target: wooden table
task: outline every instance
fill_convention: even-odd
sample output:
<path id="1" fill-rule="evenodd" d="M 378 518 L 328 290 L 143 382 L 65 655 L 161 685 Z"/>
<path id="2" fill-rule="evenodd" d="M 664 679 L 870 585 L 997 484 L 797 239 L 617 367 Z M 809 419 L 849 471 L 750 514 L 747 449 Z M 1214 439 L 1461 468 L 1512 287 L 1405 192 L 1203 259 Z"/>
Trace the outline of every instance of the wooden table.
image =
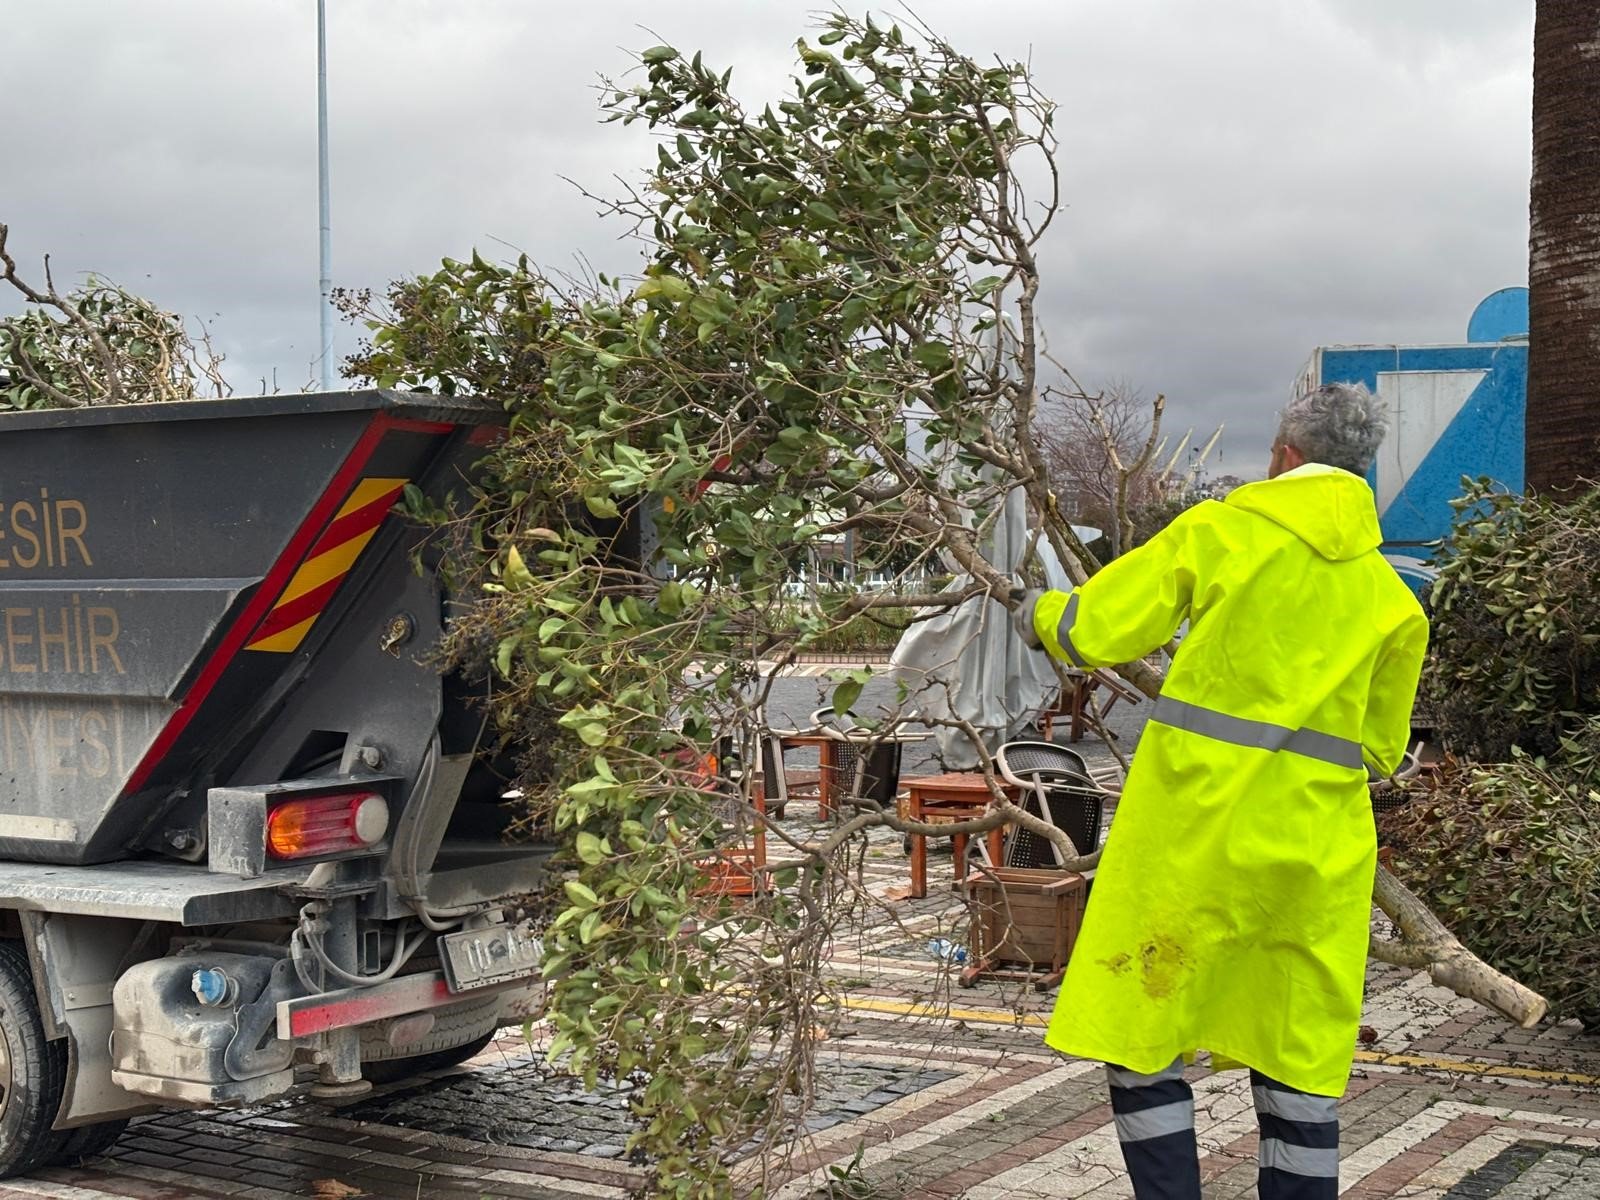
<path id="1" fill-rule="evenodd" d="M 910 777 L 902 781 L 908 792 L 908 816 L 915 821 L 949 820 L 960 821 L 980 818 L 987 813 L 993 795 L 983 772 L 955 772 L 936 776 Z M 912 834 L 910 898 L 924 898 L 927 894 L 927 847 L 924 835 Z M 958 882 L 965 876 L 965 854 L 968 834 L 952 835 L 956 877 Z M 987 836 L 991 859 L 996 865 L 1001 861 L 1004 826 L 991 830 Z M 998 780 L 1002 793 L 1015 801 L 1021 792 L 1013 786 Z"/>

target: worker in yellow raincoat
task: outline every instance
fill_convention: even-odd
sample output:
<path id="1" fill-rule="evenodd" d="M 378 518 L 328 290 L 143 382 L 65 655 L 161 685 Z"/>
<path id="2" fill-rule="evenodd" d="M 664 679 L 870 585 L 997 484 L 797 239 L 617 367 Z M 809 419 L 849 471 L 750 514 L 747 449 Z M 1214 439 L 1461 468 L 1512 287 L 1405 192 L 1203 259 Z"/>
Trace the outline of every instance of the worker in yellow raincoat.
<path id="1" fill-rule="evenodd" d="M 1338 1130 L 1335 1101 L 1347 1084 L 1359 1025 L 1377 849 L 1367 779 L 1395 772 L 1407 748 L 1410 715 L 1428 630 L 1420 604 L 1379 552 L 1380 529 L 1366 473 L 1385 431 L 1384 407 L 1361 387 L 1331 384 L 1299 398 L 1283 412 L 1268 478 L 1189 509 L 1149 542 L 1114 561 L 1072 592 L 1030 593 L 1016 616 L 1024 638 L 1080 668 L 1125 663 L 1155 651 L 1189 623 L 1132 763 L 1045 1041 L 1058 1050 L 1109 1063 L 1112 1105 L 1123 1153 L 1139 1200 L 1200 1200 L 1192 1093 L 1182 1074 L 1197 1049 L 1250 1068 L 1261 1131 L 1260 1194 L 1266 1200 L 1331 1200 L 1338 1192 Z"/>

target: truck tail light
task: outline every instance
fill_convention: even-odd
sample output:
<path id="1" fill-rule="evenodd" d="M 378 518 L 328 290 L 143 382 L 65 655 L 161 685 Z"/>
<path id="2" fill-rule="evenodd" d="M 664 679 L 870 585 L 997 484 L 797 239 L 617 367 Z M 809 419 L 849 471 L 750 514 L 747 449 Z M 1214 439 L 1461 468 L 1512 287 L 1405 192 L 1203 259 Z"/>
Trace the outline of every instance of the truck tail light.
<path id="1" fill-rule="evenodd" d="M 307 858 L 367 849 L 380 842 L 387 832 L 389 820 L 388 804 L 382 796 L 371 792 L 358 792 L 289 800 L 270 809 L 267 815 L 266 836 L 268 854 L 277 859 Z"/>

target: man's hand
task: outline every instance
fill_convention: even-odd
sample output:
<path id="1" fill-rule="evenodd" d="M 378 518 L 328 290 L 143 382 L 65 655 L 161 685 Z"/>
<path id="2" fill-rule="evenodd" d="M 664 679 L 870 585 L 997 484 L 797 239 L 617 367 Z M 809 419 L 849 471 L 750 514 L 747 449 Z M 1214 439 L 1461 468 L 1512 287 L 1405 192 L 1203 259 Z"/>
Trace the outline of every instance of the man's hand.
<path id="1" fill-rule="evenodd" d="M 1040 589 L 1014 589 L 1011 594 L 1012 598 L 1019 601 L 1013 610 L 1011 619 L 1013 627 L 1026 646 L 1032 649 L 1043 649 L 1043 644 L 1034 626 L 1034 613 L 1039 598 L 1045 593 Z"/>

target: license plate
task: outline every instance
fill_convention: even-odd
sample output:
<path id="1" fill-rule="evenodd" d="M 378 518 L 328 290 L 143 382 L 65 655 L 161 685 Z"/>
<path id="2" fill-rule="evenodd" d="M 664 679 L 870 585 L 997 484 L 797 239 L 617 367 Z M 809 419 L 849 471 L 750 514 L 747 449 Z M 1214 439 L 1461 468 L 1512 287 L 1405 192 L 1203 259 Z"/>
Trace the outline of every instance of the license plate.
<path id="1" fill-rule="evenodd" d="M 542 961 L 543 945 L 540 939 L 532 935 L 527 925 L 501 924 L 443 935 L 438 940 L 441 960 L 448 986 L 452 992 L 463 992 L 531 974 L 536 971 Z"/>

